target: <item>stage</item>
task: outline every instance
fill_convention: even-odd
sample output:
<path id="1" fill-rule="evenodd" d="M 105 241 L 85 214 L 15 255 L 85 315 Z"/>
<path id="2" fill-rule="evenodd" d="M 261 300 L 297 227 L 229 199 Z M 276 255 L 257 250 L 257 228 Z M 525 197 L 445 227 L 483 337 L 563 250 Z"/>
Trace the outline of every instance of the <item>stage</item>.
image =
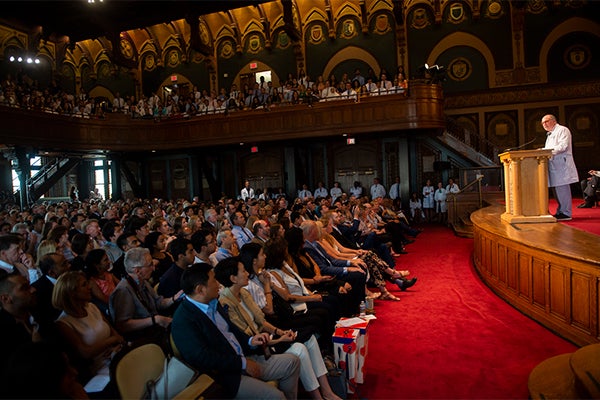
<path id="1" fill-rule="evenodd" d="M 474 264 L 484 282 L 499 296 L 519 310 L 566 339 L 578 345 L 583 345 L 600 342 L 599 326 L 600 312 L 600 236 L 583 230 L 583 214 L 600 221 L 600 208 L 588 209 L 576 209 L 578 202 L 574 200 L 573 221 L 537 223 L 507 223 L 500 218 L 506 207 L 502 204 L 493 205 L 479 210 L 471 214 L 474 230 Z M 551 200 L 550 209 L 555 209 Z"/>

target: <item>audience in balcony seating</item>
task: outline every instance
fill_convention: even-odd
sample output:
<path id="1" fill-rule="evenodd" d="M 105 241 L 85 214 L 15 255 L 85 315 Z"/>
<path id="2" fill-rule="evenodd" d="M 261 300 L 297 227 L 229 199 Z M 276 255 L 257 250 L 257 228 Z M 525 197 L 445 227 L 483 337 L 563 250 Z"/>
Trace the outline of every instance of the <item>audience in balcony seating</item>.
<path id="1" fill-rule="evenodd" d="M 200 90 L 195 85 L 189 93 L 180 95 L 177 88 L 170 89 L 162 98 L 155 93 L 148 97 L 142 96 L 138 99 L 131 95 L 122 96 L 117 90 L 113 99 L 89 96 L 82 88 L 77 97 L 53 82 L 48 88 L 41 87 L 39 83 L 26 75 L 19 75 L 14 77 L 9 74 L 0 83 L 0 106 L 14 107 L 60 115 L 88 118 L 102 119 L 107 118 L 107 114 L 122 113 L 134 119 L 146 119 L 157 120 L 223 114 L 239 110 L 267 110 L 273 107 L 305 104 L 309 106 L 319 102 L 346 99 L 358 101 L 359 97 L 401 93 L 407 94 L 408 83 L 400 66 L 399 71 L 391 82 L 383 69 L 378 80 L 371 69 L 366 78 L 361 75 L 360 70 L 356 70 L 351 80 L 345 72 L 339 80 L 333 75 L 326 81 L 320 75 L 315 83 L 301 71 L 297 78 L 290 73 L 287 80 L 280 81 L 278 86 L 262 77 L 260 82 L 247 85 L 240 91 L 235 84 L 228 88 L 220 88 L 218 95 L 215 91 Z"/>

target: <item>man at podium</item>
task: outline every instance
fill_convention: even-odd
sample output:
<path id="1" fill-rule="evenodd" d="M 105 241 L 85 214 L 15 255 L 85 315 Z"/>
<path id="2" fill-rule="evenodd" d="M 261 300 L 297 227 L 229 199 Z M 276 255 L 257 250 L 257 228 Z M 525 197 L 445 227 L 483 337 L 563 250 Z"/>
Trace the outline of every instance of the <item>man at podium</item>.
<path id="1" fill-rule="evenodd" d="M 548 114 L 543 117 L 541 121 L 543 127 L 547 132 L 547 136 L 544 148 L 552 151 L 552 156 L 548 163 L 548 185 L 552 190 L 555 197 L 558 203 L 558 207 L 554 217 L 559 221 L 567 221 L 572 219 L 572 200 L 570 184 L 579 181 L 577 170 L 574 161 L 572 153 L 572 142 L 571 133 L 568 128 L 557 123 L 555 116 Z"/>

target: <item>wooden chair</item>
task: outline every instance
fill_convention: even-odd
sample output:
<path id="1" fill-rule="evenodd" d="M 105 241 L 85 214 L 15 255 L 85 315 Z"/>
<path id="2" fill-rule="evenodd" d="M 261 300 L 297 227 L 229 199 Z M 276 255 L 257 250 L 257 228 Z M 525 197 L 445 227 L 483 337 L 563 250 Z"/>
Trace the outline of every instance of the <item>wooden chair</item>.
<path id="1" fill-rule="evenodd" d="M 156 379 L 161 375 L 164 367 L 165 355 L 162 349 L 157 344 L 146 344 L 133 349 L 126 354 L 119 360 L 115 370 L 116 383 L 122 399 L 141 399 L 146 389 L 146 385 L 148 381 Z"/>
<path id="2" fill-rule="evenodd" d="M 123 356 L 118 362 L 115 368 L 115 379 L 120 395 L 123 400 L 134 399 L 141 399 L 145 393 L 148 382 L 156 379 L 163 373 L 165 357 L 163 350 L 157 344 L 146 344 L 133 349 Z M 173 398 L 177 400 L 198 399 L 204 398 L 201 395 L 215 382 L 210 376 L 203 374 L 197 378 L 182 391 Z"/>

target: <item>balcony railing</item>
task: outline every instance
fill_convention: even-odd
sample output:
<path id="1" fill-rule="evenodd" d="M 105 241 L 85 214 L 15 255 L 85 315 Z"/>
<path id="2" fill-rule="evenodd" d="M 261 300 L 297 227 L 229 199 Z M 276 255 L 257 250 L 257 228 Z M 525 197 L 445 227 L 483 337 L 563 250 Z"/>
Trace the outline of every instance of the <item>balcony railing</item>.
<path id="1" fill-rule="evenodd" d="M 11 146 L 19 145 L 47 149 L 74 150 L 146 151 L 158 149 L 185 149 L 221 145 L 267 141 L 284 141 L 298 139 L 338 136 L 344 133 L 354 135 L 405 130 L 434 129 L 443 129 L 445 125 L 442 90 L 439 85 L 415 84 L 411 87 L 409 96 L 399 94 L 361 98 L 359 102 L 352 100 L 344 100 L 316 103 L 311 106 L 301 105 L 274 108 L 267 110 L 239 111 L 227 114 L 219 114 L 164 120 L 159 122 L 151 120 L 134 120 L 124 114 L 108 114 L 106 119 L 86 119 L 38 112 L 9 107 L 0 107 L 0 117 L 3 121 L 2 143 Z"/>

